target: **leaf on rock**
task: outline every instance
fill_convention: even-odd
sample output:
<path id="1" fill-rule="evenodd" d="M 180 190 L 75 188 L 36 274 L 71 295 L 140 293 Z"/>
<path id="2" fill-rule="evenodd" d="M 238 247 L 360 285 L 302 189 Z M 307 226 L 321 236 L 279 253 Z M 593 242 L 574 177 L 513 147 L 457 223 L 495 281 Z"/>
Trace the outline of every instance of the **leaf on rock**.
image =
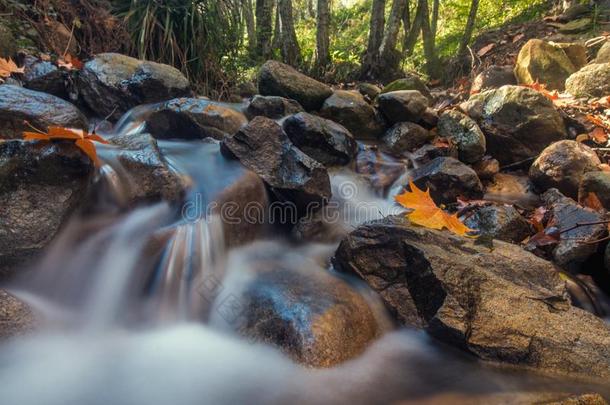
<path id="1" fill-rule="evenodd" d="M 57 60 L 57 66 L 65 68 L 69 70 L 80 70 L 82 69 L 84 65 L 82 61 L 80 61 L 77 57 L 70 55 L 72 54 L 67 53 L 67 54 Z"/>
<path id="2" fill-rule="evenodd" d="M 452 232 L 461 236 L 466 236 L 474 231 L 463 224 L 458 217 L 457 214 L 451 215 L 447 213 L 437 206 L 431 197 L 429 190 L 422 191 L 411 181 L 409 184 L 411 192 L 407 191 L 395 197 L 395 200 L 404 207 L 413 210 L 405 216 L 413 223 L 427 228 L 440 230 L 445 228 Z"/>
<path id="3" fill-rule="evenodd" d="M 551 101 L 555 101 L 559 99 L 559 94 L 556 90 L 552 92 L 550 92 L 546 89 L 546 85 L 542 84 L 537 81 L 535 83 L 531 84 L 524 84 L 521 86 L 526 87 L 527 87 L 537 91 L 541 93 Z"/>
<path id="4" fill-rule="evenodd" d="M 13 73 L 24 73 L 24 67 L 20 68 L 15 64 L 11 58 L 6 59 L 2 58 L 0 58 L 0 78 L 6 78 L 10 77 Z"/>

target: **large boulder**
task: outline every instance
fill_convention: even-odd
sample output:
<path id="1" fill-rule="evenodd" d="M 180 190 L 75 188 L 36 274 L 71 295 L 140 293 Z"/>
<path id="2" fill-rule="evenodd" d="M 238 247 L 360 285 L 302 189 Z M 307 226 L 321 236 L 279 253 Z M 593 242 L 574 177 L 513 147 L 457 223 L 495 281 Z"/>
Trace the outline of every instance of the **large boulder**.
<path id="1" fill-rule="evenodd" d="M 432 138 L 431 132 L 417 124 L 409 122 L 404 122 L 396 124 L 385 133 L 382 138 L 384 148 L 391 153 L 395 155 L 401 155 L 406 152 L 410 152 L 422 146 Z"/>
<path id="2" fill-rule="evenodd" d="M 0 85 L 0 139 L 11 139 L 22 138 L 23 131 L 33 131 L 32 127 L 45 131 L 51 126 L 59 126 L 71 128 L 87 129 L 88 123 L 84 115 L 72 104 L 52 95 L 35 91 L 12 85 Z"/>
<path id="3" fill-rule="evenodd" d="M 153 62 L 140 60 L 124 55 L 113 53 L 106 53 L 97 55 L 85 64 L 79 76 L 79 90 L 84 101 L 91 110 L 100 117 L 110 116 L 112 119 L 116 119 L 135 106 L 159 102 L 179 97 L 188 97 L 191 93 L 189 81 L 180 71 L 173 67 Z"/>
<path id="4" fill-rule="evenodd" d="M 540 190 L 545 191 L 550 188 L 556 188 L 565 195 L 577 199 L 579 186 L 585 173 L 593 171 L 599 171 L 598 167 L 601 162 L 595 151 L 589 147 L 579 142 L 570 140 L 563 140 L 555 143 L 546 148 L 534 162 L 530 168 L 529 175 L 531 180 Z"/>
<path id="5" fill-rule="evenodd" d="M 451 110 L 445 112 L 440 115 L 438 123 L 438 134 L 452 141 L 457 147 L 460 160 L 466 163 L 475 163 L 481 160 L 485 154 L 486 150 L 486 140 L 483 133 L 475 121 L 466 115 L 456 110 Z"/>
<path id="6" fill-rule="evenodd" d="M 594 61 L 595 64 L 608 63 L 610 63 L 610 41 L 606 41 L 601 47 L 598 52 Z"/>
<path id="7" fill-rule="evenodd" d="M 522 47 L 517 58 L 515 69 L 515 75 L 520 83 L 525 84 L 531 84 L 538 82 L 545 85 L 548 89 L 561 90 L 565 89 L 565 80 L 573 73 L 577 70 L 566 54 L 562 49 L 542 40 L 536 39 L 531 39 Z"/>
<path id="8" fill-rule="evenodd" d="M 314 367 L 330 367 L 360 355 L 368 345 L 382 333 L 384 327 L 376 319 L 375 312 L 364 297 L 344 280 L 332 275 L 312 260 L 295 253 L 286 255 L 281 247 L 274 243 L 259 243 L 236 252 L 229 257 L 228 268 L 233 269 L 222 283 L 226 287 L 217 300 L 213 313 L 212 323 L 232 329 L 251 340 L 276 346 L 297 362 Z M 231 297 L 231 308 L 237 309 L 230 312 L 225 303 L 226 297 Z"/>
<path id="9" fill-rule="evenodd" d="M 333 95 L 324 101 L 320 114 L 324 117 L 339 123 L 349 130 L 356 139 L 376 139 L 385 131 L 385 126 L 381 118 L 375 110 L 363 97 L 359 92 L 338 90 L 333 93 Z"/>
<path id="10" fill-rule="evenodd" d="M 390 83 L 383 88 L 381 94 L 395 91 L 412 90 L 418 91 L 423 95 L 424 95 L 431 103 L 433 99 L 429 89 L 419 76 L 412 74 L 408 74 L 406 77 L 396 80 Z"/>
<path id="11" fill-rule="evenodd" d="M 563 139 L 567 137 L 565 125 L 560 115 L 554 107 L 552 102 L 540 93 L 532 89 L 518 86 L 504 86 L 499 89 L 487 91 L 473 96 L 465 103 L 461 107 L 469 116 L 475 120 L 486 136 L 486 144 L 487 152 L 503 164 L 514 163 L 538 156 L 540 152 L 550 144 Z"/>
<path id="12" fill-rule="evenodd" d="M 244 125 L 248 122 L 244 114 L 231 108 L 224 104 L 200 98 L 181 98 L 168 101 L 159 105 L 146 119 L 146 131 L 158 139 L 168 139 L 172 138 L 185 139 L 199 139 L 210 137 L 218 140 L 222 140 L 225 134 L 234 134 Z"/>
<path id="13" fill-rule="evenodd" d="M 358 146 L 351 134 L 346 128 L 332 121 L 303 112 L 287 117 L 283 122 L 283 129 L 294 145 L 311 157 L 323 164 L 327 166 L 338 165 L 345 165 L 351 162 L 358 150 Z"/>
<path id="14" fill-rule="evenodd" d="M 577 72 L 571 75 L 566 81 L 566 91 L 577 97 L 602 97 L 610 94 L 610 63 L 597 63 L 586 66 Z"/>
<path id="15" fill-rule="evenodd" d="M 460 197 L 471 199 L 477 199 L 483 197 L 483 187 L 476 173 L 470 167 L 451 157 L 437 157 L 428 163 L 414 170 L 410 174 L 411 180 L 421 189 L 425 189 L 429 188 L 433 200 L 438 204 L 454 203 Z"/>
<path id="16" fill-rule="evenodd" d="M 487 68 L 477 75 L 473 81 L 470 91 L 472 95 L 486 90 L 495 89 L 507 85 L 516 85 L 517 83 L 514 72 L 514 69 L 510 66 L 500 66 L 494 65 L 488 68 Z"/>
<path id="17" fill-rule="evenodd" d="M 275 196 L 281 201 L 292 203 L 300 214 L 324 204 L 331 196 L 330 180 L 326 168 L 297 148 L 290 140 L 279 125 L 274 121 L 265 117 L 257 117 L 235 134 L 226 136 L 222 143 L 222 151 L 229 156 L 237 158 L 243 165 L 257 174 L 270 186 Z"/>
<path id="18" fill-rule="evenodd" d="M 34 314 L 32 310 L 28 305 L 11 294 L 4 290 L 0 290 L 0 342 L 5 339 L 20 336 L 28 333 L 34 330 L 37 322 Z"/>
<path id="19" fill-rule="evenodd" d="M 393 124 L 406 121 L 417 122 L 421 119 L 429 104 L 428 100 L 419 91 L 413 90 L 406 90 L 402 91 L 396 91 L 382 94 L 378 97 L 379 109 L 389 122 Z"/>
<path id="20" fill-rule="evenodd" d="M 360 276 L 377 292 L 401 324 L 424 328 L 437 339 L 467 351 L 484 360 L 520 366 L 548 372 L 606 379 L 610 378 L 610 329 L 603 320 L 571 305 L 566 285 L 552 264 L 525 251 L 516 245 L 495 240 L 493 249 L 478 244 L 472 239 L 458 237 L 447 232 L 437 231 L 411 225 L 403 216 L 395 216 L 361 226 L 341 242 L 334 260 L 336 267 L 343 271 Z"/>
<path id="21" fill-rule="evenodd" d="M 303 108 L 297 101 L 277 96 L 266 96 L 256 95 L 249 103 L 244 112 L 249 119 L 252 119 L 257 116 L 262 116 L 273 119 L 280 119 L 288 115 L 304 112 Z"/>
<path id="22" fill-rule="evenodd" d="M 299 72 L 290 66 L 276 61 L 267 61 L 261 68 L 258 75 L 258 86 L 260 94 L 264 96 L 278 96 L 296 100 L 308 111 L 320 109 L 325 100 L 332 95 L 332 91 L 330 87 L 307 76 Z"/>
<path id="23" fill-rule="evenodd" d="M 0 142 L 0 204 L 2 211 L 0 218 L 0 275 L 8 272 L 29 259 L 45 248 L 58 232 L 64 222 L 77 208 L 83 202 L 92 179 L 93 165 L 89 158 L 71 142 L 26 142 L 18 140 Z"/>
<path id="24" fill-rule="evenodd" d="M 599 201 L 606 210 L 610 211 L 610 172 L 598 171 L 593 171 L 584 174 L 582 177 L 578 194 L 579 201 L 585 201 L 593 192 Z"/>

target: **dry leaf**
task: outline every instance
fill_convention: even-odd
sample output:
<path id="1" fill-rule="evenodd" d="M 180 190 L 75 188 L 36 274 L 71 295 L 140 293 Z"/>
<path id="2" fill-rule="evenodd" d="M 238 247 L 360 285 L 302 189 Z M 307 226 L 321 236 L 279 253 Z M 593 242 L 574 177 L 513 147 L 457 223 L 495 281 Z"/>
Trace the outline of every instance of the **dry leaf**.
<path id="1" fill-rule="evenodd" d="M 513 38 L 512 42 L 515 43 L 522 39 L 525 35 L 522 33 L 517 35 Z"/>
<path id="2" fill-rule="evenodd" d="M 0 78 L 6 78 L 10 77 L 13 73 L 24 73 L 24 67 L 20 68 L 15 64 L 11 58 L 6 59 L 2 58 L 0 58 Z"/>
<path id="3" fill-rule="evenodd" d="M 604 209 L 603 205 L 596 194 L 592 192 L 590 192 L 580 200 L 580 204 L 586 207 L 593 209 L 597 211 L 600 211 Z"/>
<path id="4" fill-rule="evenodd" d="M 535 83 L 531 84 L 523 84 L 522 86 L 530 88 L 539 92 L 552 101 L 560 100 L 559 99 L 559 93 L 556 91 L 550 92 L 547 90 L 545 85 L 540 83 L 537 80 Z"/>
<path id="5" fill-rule="evenodd" d="M 481 48 L 477 53 L 478 56 L 481 57 L 483 56 L 493 49 L 496 45 L 495 43 L 491 43 Z"/>
<path id="6" fill-rule="evenodd" d="M 444 228 L 461 236 L 465 236 L 474 231 L 463 224 L 456 214 L 451 215 L 439 208 L 431 198 L 429 190 L 423 191 L 418 188 L 413 182 L 408 183 L 412 192 L 407 191 L 395 197 L 395 200 L 404 207 L 413 210 L 405 216 L 413 223 L 427 228 L 440 230 Z"/>
<path id="7" fill-rule="evenodd" d="M 69 70 L 80 70 L 82 69 L 84 65 L 82 61 L 68 53 L 68 54 L 64 55 L 64 57 L 58 59 L 57 62 L 57 66 L 65 68 Z"/>
<path id="8" fill-rule="evenodd" d="M 598 144 L 602 145 L 606 145 L 608 141 L 608 135 L 604 129 L 604 128 L 600 127 L 596 127 L 590 134 L 590 139 L 591 139 Z"/>

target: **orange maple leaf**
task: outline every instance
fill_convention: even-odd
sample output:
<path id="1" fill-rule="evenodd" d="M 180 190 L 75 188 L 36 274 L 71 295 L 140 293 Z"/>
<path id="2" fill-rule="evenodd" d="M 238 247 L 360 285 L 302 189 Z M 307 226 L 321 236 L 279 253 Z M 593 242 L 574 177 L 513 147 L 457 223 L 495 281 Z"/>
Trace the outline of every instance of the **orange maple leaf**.
<path id="1" fill-rule="evenodd" d="M 94 133 L 89 133 L 82 130 L 62 127 L 50 126 L 48 129 L 47 133 L 41 132 L 24 132 L 23 134 L 24 140 L 40 140 L 44 141 L 63 140 L 70 140 L 74 141 L 76 146 L 80 149 L 93 161 L 95 165 L 99 167 L 101 164 L 98 158 L 94 143 L 94 141 L 99 143 L 108 144 L 108 142 L 98 135 Z"/>
<path id="2" fill-rule="evenodd" d="M 0 78 L 6 78 L 10 77 L 13 73 L 24 73 L 24 67 L 20 68 L 15 64 L 11 58 L 6 59 L 2 58 L 0 58 Z"/>
<path id="3" fill-rule="evenodd" d="M 82 61 L 68 53 L 62 57 L 57 60 L 57 66 L 65 68 L 69 70 L 80 70 L 82 69 L 84 65 Z"/>
<path id="4" fill-rule="evenodd" d="M 475 231 L 463 224 L 457 216 L 457 214 L 450 215 L 437 206 L 431 197 L 429 190 L 423 191 L 416 186 L 411 180 L 409 184 L 411 192 L 407 191 L 395 197 L 396 202 L 408 209 L 413 210 L 405 216 L 413 223 L 427 228 L 440 230 L 445 228 L 452 232 L 461 236 L 468 236 L 467 234 Z"/>

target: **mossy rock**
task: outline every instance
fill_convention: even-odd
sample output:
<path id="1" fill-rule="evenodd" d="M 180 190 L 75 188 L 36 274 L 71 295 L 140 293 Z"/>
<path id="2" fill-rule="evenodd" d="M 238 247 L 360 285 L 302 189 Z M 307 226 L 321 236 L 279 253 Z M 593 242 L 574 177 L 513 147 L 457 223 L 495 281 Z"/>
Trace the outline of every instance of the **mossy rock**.
<path id="1" fill-rule="evenodd" d="M 520 84 L 532 84 L 536 82 L 544 84 L 547 88 L 555 90 L 563 90 L 565 86 L 565 80 L 572 74 L 577 71 L 574 65 L 563 49 L 547 42 L 537 39 L 531 39 L 520 49 L 515 68 L 515 75 Z"/>
<path id="2" fill-rule="evenodd" d="M 426 85 L 417 75 L 409 74 L 407 77 L 396 80 L 392 82 L 383 88 L 381 94 L 383 94 L 395 91 L 410 90 L 417 90 L 423 95 L 430 100 L 432 100 L 432 96 L 429 89 Z"/>

